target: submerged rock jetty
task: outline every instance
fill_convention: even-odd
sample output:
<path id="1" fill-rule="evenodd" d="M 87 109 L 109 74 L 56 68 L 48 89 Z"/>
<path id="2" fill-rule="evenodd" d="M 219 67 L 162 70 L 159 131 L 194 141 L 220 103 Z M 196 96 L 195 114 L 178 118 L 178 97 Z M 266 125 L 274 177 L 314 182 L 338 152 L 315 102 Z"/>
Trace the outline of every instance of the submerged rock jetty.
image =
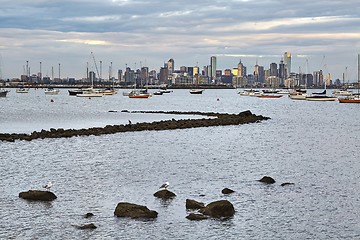
<path id="1" fill-rule="evenodd" d="M 6 141 L 13 142 L 16 140 L 24 140 L 29 141 L 37 139 L 54 138 L 67 138 L 77 136 L 87 136 L 94 135 L 96 136 L 106 134 L 112 134 L 122 132 L 147 131 L 152 131 L 167 130 L 193 128 L 217 126 L 236 125 L 259 122 L 260 121 L 269 119 L 271 118 L 253 114 L 248 110 L 238 114 L 195 112 L 164 111 L 131 111 L 123 110 L 122 112 L 132 113 L 155 114 L 189 115 L 200 115 L 205 117 L 201 119 L 197 119 L 165 120 L 153 122 L 147 122 L 131 124 L 131 123 L 124 125 L 108 125 L 104 127 L 97 127 L 85 129 L 63 129 L 61 128 L 57 129 L 51 128 L 48 132 L 47 130 L 35 131 L 30 134 L 6 133 L 0 133 L 0 141 Z"/>

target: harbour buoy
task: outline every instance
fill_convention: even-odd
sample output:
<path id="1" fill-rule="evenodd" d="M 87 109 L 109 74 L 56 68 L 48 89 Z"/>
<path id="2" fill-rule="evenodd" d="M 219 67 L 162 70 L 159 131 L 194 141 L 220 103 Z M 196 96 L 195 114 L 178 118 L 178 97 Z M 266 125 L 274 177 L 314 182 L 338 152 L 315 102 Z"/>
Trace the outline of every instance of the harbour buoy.
<path id="1" fill-rule="evenodd" d="M 49 101 L 54 102 L 54 100 L 52 99 Z"/>

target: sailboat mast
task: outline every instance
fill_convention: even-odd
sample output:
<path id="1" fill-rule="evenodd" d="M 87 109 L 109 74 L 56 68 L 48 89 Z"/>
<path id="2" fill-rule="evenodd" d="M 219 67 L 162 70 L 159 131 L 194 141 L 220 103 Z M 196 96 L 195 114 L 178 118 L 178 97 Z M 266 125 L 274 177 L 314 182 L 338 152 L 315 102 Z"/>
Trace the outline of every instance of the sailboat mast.
<path id="1" fill-rule="evenodd" d="M 360 73 L 360 62 L 359 64 L 360 60 L 360 54 L 358 54 L 358 97 L 360 97 L 359 93 L 360 85 L 360 81 L 359 77 Z"/>

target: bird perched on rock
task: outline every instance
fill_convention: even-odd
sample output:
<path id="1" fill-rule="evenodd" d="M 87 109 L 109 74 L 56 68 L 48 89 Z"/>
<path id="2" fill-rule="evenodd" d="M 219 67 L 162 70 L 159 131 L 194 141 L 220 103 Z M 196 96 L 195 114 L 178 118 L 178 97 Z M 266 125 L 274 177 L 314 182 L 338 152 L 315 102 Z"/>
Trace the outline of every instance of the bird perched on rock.
<path id="1" fill-rule="evenodd" d="M 169 186 L 169 182 L 166 182 L 160 186 L 160 189 L 165 189 L 166 191 Z"/>
<path id="2" fill-rule="evenodd" d="M 46 189 L 49 191 L 52 186 L 53 186 L 52 182 L 48 182 L 47 184 L 42 187 Z"/>

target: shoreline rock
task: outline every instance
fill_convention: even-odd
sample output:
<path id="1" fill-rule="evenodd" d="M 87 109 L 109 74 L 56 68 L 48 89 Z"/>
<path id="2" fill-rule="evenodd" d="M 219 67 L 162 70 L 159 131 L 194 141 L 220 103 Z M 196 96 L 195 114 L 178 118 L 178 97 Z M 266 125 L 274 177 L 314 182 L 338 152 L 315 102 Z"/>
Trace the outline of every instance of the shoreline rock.
<path id="1" fill-rule="evenodd" d="M 238 114 L 195 112 L 165 111 L 129 111 L 129 113 L 160 114 L 189 115 L 199 115 L 208 117 L 209 118 L 197 119 L 165 120 L 147 123 L 147 122 L 123 125 L 107 125 L 104 127 L 96 127 L 85 129 L 65 129 L 61 128 L 57 129 L 51 128 L 48 132 L 47 130 L 35 131 L 30 134 L 4 133 L 0 133 L 0 141 L 5 141 L 12 142 L 19 140 L 31 141 L 36 139 L 55 138 L 66 138 L 78 136 L 90 136 L 92 135 L 97 136 L 107 134 L 111 134 L 123 132 L 146 131 L 153 131 L 168 130 L 192 128 L 220 126 L 236 125 L 259 122 L 263 120 L 267 120 L 271 118 L 253 114 L 248 110 Z"/>

